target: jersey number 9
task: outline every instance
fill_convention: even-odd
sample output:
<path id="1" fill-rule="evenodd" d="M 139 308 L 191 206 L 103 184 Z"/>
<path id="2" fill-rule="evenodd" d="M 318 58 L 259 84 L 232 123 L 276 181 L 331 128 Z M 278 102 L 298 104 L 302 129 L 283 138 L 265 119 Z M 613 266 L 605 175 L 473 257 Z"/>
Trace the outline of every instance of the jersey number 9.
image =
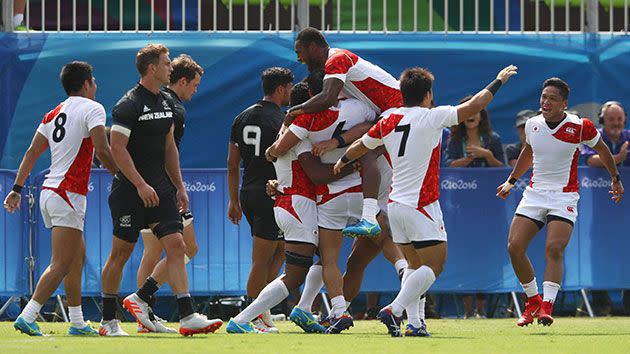
<path id="1" fill-rule="evenodd" d="M 252 125 L 248 125 L 243 128 L 243 142 L 248 145 L 253 145 L 255 150 L 255 156 L 260 156 L 261 129 L 259 126 Z"/>

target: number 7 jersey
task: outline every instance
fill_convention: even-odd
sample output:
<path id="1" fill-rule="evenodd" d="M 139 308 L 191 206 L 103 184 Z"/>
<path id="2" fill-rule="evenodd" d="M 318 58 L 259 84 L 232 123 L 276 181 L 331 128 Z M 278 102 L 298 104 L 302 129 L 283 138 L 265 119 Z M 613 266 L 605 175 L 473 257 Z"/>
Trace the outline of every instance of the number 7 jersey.
<path id="1" fill-rule="evenodd" d="M 451 106 L 442 106 L 431 109 L 416 107 L 403 107 L 395 110 L 372 127 L 362 138 L 363 144 L 370 149 L 374 149 L 383 144 L 390 158 L 393 172 L 390 200 L 405 205 L 415 208 L 423 212 L 425 206 L 437 201 L 439 197 L 440 147 L 443 128 L 458 124 L 456 107 Z"/>
<path id="2" fill-rule="evenodd" d="M 90 130 L 98 126 L 104 126 L 106 119 L 105 109 L 101 104 L 90 99 L 78 96 L 70 96 L 53 110 L 46 114 L 38 128 L 37 132 L 47 138 L 51 153 L 51 160 L 50 171 L 46 176 L 43 186 L 52 189 L 58 189 L 83 195 L 87 195 L 88 182 L 90 174 L 94 150 L 90 134 Z"/>

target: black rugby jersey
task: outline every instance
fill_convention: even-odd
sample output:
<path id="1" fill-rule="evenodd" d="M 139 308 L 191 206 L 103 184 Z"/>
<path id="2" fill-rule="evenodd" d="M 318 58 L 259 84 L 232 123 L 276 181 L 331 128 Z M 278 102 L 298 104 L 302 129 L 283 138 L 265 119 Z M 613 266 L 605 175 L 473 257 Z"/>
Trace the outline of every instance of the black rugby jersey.
<path id="1" fill-rule="evenodd" d="M 181 100 L 175 92 L 167 87 L 162 88 L 163 93 L 164 92 L 172 98 L 172 102 L 174 117 L 174 137 L 176 144 L 179 150 L 182 138 L 184 134 L 186 110 Z"/>
<path id="2" fill-rule="evenodd" d="M 257 103 L 247 108 L 235 118 L 231 130 L 230 141 L 238 146 L 244 169 L 243 181 L 241 190 L 250 190 L 265 189 L 267 180 L 276 178 L 275 170 L 272 163 L 268 162 L 265 158 L 265 150 L 275 142 L 277 135 L 284 121 L 284 114 L 279 106 L 272 102 L 260 100 Z"/>
<path id="3" fill-rule="evenodd" d="M 162 92 L 156 95 L 138 83 L 135 87 L 126 93 L 118 102 L 112 110 L 113 126 L 119 126 L 129 129 L 130 133 L 127 148 L 137 170 L 144 180 L 157 191 L 164 191 L 172 189 L 172 185 L 165 168 L 165 155 L 166 137 L 173 124 L 173 110 L 171 98 Z M 132 184 L 119 170 L 116 177 L 124 183 Z"/>

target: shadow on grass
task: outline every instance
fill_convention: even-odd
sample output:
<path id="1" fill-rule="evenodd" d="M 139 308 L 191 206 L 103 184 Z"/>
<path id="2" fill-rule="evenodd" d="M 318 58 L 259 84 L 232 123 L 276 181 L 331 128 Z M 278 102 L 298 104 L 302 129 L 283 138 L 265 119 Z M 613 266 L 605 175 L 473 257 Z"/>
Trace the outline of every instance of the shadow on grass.
<path id="1" fill-rule="evenodd" d="M 567 336 L 630 336 L 630 333 L 532 333 L 528 335 L 539 336 L 556 336 L 560 337 Z"/>

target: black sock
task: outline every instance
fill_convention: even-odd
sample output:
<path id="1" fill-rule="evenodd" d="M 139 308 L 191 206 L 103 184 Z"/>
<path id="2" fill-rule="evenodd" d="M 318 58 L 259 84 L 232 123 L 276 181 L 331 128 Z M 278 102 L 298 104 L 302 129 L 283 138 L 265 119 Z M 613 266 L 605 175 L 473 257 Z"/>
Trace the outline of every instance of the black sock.
<path id="1" fill-rule="evenodd" d="M 107 321 L 115 319 L 115 315 L 117 307 L 117 303 L 118 299 L 116 295 L 106 294 L 102 294 L 102 305 L 103 317 L 103 321 Z"/>
<path id="2" fill-rule="evenodd" d="M 180 320 L 194 313 L 191 295 L 187 294 L 183 296 L 178 295 L 177 301 Z"/>
<path id="3" fill-rule="evenodd" d="M 143 285 L 136 293 L 141 299 L 147 303 L 150 303 L 152 295 L 159 289 L 157 281 L 150 276 L 149 276 Z"/>

